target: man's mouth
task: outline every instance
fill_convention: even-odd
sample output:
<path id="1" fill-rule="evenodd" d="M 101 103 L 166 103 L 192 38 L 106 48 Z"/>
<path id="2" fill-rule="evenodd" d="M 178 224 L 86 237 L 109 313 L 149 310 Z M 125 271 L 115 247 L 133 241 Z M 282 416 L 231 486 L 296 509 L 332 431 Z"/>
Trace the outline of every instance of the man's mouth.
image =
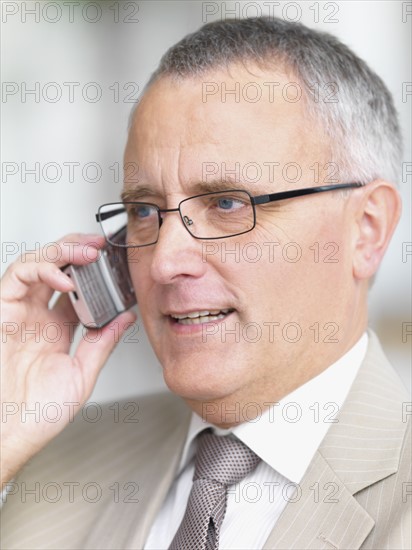
<path id="1" fill-rule="evenodd" d="M 196 325 L 216 321 L 224 318 L 234 311 L 234 309 L 228 308 L 229 309 L 215 310 L 208 310 L 196 311 L 188 313 L 176 314 L 171 314 L 170 316 L 176 323 L 184 325 Z"/>

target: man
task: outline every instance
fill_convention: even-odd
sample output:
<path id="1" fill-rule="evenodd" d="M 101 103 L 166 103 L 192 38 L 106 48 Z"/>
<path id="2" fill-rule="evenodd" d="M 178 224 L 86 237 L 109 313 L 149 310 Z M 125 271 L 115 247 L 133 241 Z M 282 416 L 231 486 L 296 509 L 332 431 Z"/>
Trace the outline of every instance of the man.
<path id="1" fill-rule="evenodd" d="M 3 285 L 4 321 L 60 323 L 63 339 L 20 343 L 18 333 L 9 338 L 3 377 L 8 402 L 39 406 L 40 420 L 8 411 L 4 432 L 3 480 L 11 481 L 3 518 L 3 548 L 410 548 L 410 442 L 407 430 L 407 396 L 384 356 L 375 335 L 367 330 L 367 292 L 398 221 L 401 203 L 395 186 L 400 153 L 400 137 L 393 103 L 383 83 L 365 64 L 334 38 L 281 20 L 261 18 L 210 23 L 169 50 L 152 78 L 132 118 L 125 158 L 139 167 L 139 182 L 125 181 L 123 199 L 128 217 L 128 252 L 139 251 L 139 261 L 129 264 L 144 326 L 163 369 L 164 379 L 173 394 L 144 398 L 135 403 L 138 423 L 118 419 L 127 404 L 106 411 L 93 422 L 82 413 L 72 420 L 90 394 L 99 371 L 113 346 L 113 326 L 104 328 L 94 342 L 83 338 L 73 357 L 69 357 L 69 323 L 76 319 L 65 294 L 51 311 L 46 306 L 54 290 L 65 293 L 74 287 L 58 268 L 68 261 L 63 253 L 60 264 L 16 262 L 5 275 Z M 198 474 L 204 429 L 211 427 L 215 441 L 236 441 L 255 462 L 244 478 L 231 483 L 218 482 L 219 505 L 200 519 L 207 528 L 199 534 L 198 517 L 210 495 L 207 478 L 197 501 L 192 477 Z M 99 249 L 104 240 L 95 236 L 77 236 L 73 264 L 96 260 L 98 252 L 82 255 L 82 247 L 93 240 Z M 129 312 L 115 320 L 121 331 L 134 317 Z M 212 467 L 214 450 L 202 467 Z M 58 413 L 50 414 L 51 401 Z"/>

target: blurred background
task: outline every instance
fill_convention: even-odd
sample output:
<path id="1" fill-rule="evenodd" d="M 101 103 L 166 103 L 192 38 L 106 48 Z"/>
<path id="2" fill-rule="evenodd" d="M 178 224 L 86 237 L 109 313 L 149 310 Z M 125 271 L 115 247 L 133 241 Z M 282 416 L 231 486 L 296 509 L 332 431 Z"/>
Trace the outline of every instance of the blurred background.
<path id="1" fill-rule="evenodd" d="M 394 97 L 402 125 L 405 147 L 402 181 L 398 182 L 404 203 L 403 216 L 370 294 L 370 324 L 381 338 L 386 352 L 407 387 L 411 388 L 411 267 L 412 263 L 411 210 L 411 105 L 412 101 L 411 66 L 411 36 L 412 6 L 410 2 L 390 1 L 324 2 L 199 2 L 195 1 L 99 2 L 28 2 L 2 1 L 2 173 L 1 192 L 2 272 L 17 255 L 49 243 L 70 232 L 99 232 L 94 216 L 100 204 L 118 199 L 122 184 L 122 157 L 126 139 L 129 114 L 147 80 L 168 47 L 206 22 L 227 17 L 253 17 L 259 15 L 273 15 L 335 34 L 369 64 L 384 80 Z M 153 392 L 164 387 L 161 368 L 148 344 L 142 325 L 138 323 L 135 329 L 127 332 L 127 341 L 120 343 L 103 370 L 90 401 L 101 401 Z"/>

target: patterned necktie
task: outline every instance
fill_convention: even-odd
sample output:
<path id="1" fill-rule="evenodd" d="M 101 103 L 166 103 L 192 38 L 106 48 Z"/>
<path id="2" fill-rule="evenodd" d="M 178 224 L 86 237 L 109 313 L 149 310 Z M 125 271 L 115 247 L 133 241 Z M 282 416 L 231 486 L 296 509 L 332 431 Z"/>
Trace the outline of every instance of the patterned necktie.
<path id="1" fill-rule="evenodd" d="M 219 546 L 219 533 L 226 509 L 227 486 L 237 483 L 254 470 L 260 461 L 259 457 L 243 443 L 233 435 L 223 436 L 214 435 L 211 431 L 206 430 L 199 435 L 192 489 L 189 498 L 185 514 L 178 530 L 171 543 L 169 550 L 217 550 Z"/>

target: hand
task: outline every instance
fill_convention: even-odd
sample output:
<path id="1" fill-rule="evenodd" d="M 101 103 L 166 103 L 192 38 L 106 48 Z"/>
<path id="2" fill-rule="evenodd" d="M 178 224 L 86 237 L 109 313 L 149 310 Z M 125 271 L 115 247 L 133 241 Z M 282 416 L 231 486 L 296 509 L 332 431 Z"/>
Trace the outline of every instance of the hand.
<path id="1" fill-rule="evenodd" d="M 56 243 L 62 252 L 57 262 L 48 261 L 46 253 L 36 260 L 32 255 L 22 256 L 7 269 L 2 281 L 1 311 L 3 348 L 1 373 L 2 431 L 1 482 L 9 481 L 25 463 L 54 437 L 60 433 L 90 396 L 99 373 L 120 336 L 136 319 L 132 312 L 123 313 L 103 329 L 90 329 L 84 334 L 73 355 L 69 355 L 73 334 L 73 327 L 79 323 L 67 293 L 73 289 L 73 283 L 59 268 L 69 263 L 83 265 L 96 260 L 105 240 L 102 236 L 76 234 L 67 236 Z M 55 290 L 63 293 L 50 310 L 48 304 Z M 115 322 L 118 326 L 113 330 Z"/>

